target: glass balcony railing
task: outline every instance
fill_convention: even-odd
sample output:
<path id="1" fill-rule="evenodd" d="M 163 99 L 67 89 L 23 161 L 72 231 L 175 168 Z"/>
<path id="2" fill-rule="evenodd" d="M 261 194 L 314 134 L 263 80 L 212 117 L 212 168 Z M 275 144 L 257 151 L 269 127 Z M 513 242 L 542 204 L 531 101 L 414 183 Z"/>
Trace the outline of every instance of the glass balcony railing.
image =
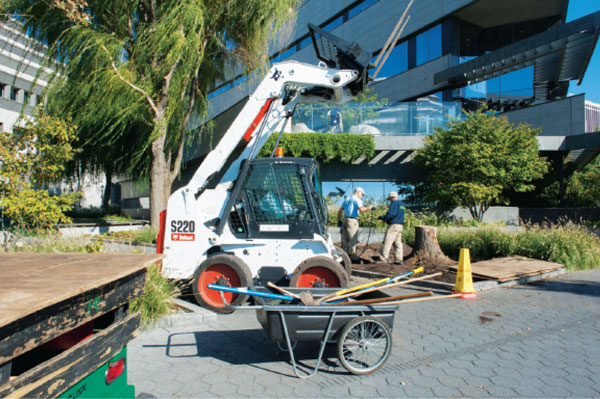
<path id="1" fill-rule="evenodd" d="M 429 101 L 421 101 L 408 103 L 352 103 L 342 106 L 333 106 L 317 104 L 305 104 L 298 106 L 292 120 L 291 131 L 295 133 L 312 132 L 326 132 L 337 133 L 346 132 L 358 134 L 387 135 L 421 135 L 432 134 L 436 127 L 445 128 L 450 118 L 461 119 L 461 103 L 444 103 Z"/>

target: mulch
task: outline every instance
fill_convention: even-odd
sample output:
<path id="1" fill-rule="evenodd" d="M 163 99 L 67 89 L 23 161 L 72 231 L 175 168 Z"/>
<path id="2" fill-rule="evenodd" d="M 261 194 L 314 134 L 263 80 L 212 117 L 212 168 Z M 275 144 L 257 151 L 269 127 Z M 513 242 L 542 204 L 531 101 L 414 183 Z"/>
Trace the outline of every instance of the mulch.
<path id="1" fill-rule="evenodd" d="M 425 262 L 420 264 L 411 266 L 394 264 L 396 260 L 391 253 L 389 257 L 389 263 L 376 263 L 379 258 L 379 253 L 383 243 L 370 243 L 365 248 L 365 244 L 358 243 L 357 250 L 360 260 L 358 263 L 353 263 L 352 268 L 356 270 L 371 272 L 387 276 L 394 276 L 408 272 L 416 267 L 421 266 L 424 268 L 424 275 L 442 272 L 442 275 L 431 280 L 451 283 L 455 283 L 456 279 L 456 274 L 453 270 L 449 269 L 449 265 L 445 264 L 443 265 Z M 403 254 L 405 260 L 412 254 L 413 248 L 403 243 Z M 337 246 L 341 247 L 341 243 L 336 243 Z"/>
<path id="2" fill-rule="evenodd" d="M 458 261 L 454 264 L 440 264 L 432 262 L 424 261 L 414 265 L 404 265 L 394 264 L 395 260 L 393 254 L 390 254 L 389 263 L 376 263 L 380 258 L 379 253 L 383 243 L 378 243 L 362 244 L 358 244 L 358 253 L 360 261 L 352 264 L 353 270 L 362 271 L 373 273 L 373 278 L 380 276 L 396 276 L 407 272 L 419 266 L 423 266 L 424 272 L 420 275 L 425 275 L 442 272 L 442 275 L 431 280 L 454 284 L 456 280 L 456 270 Z M 557 269 L 563 265 L 517 256 L 482 260 L 471 264 L 473 272 L 472 277 L 474 282 L 491 279 L 501 282 L 542 273 Z M 509 276 L 501 278 L 493 274 L 478 273 L 479 269 L 493 270 L 496 274 L 501 272 Z M 410 257 L 413 249 L 404 243 L 403 254 L 405 260 Z"/>

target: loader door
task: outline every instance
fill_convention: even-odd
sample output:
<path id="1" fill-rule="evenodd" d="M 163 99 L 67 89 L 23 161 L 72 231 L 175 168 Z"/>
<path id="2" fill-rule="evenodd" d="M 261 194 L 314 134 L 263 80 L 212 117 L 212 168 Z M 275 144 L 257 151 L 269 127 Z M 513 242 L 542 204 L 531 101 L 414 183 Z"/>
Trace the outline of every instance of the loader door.
<path id="1" fill-rule="evenodd" d="M 313 199 L 314 187 L 307 179 L 307 164 L 297 162 L 291 159 L 285 161 L 281 160 L 266 159 L 253 161 L 250 167 L 242 190 L 248 222 L 248 229 L 249 237 L 260 238 L 313 238 L 314 234 L 320 232 L 321 215 L 316 214 Z"/>

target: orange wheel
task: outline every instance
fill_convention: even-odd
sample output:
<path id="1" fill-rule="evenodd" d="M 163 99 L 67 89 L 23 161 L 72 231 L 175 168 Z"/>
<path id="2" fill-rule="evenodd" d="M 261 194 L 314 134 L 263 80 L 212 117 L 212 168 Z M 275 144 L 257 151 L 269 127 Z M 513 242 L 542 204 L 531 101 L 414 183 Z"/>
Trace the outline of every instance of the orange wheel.
<path id="1" fill-rule="evenodd" d="M 252 280 L 249 269 L 245 263 L 235 256 L 227 254 L 218 254 L 207 259 L 198 267 L 194 275 L 193 290 L 196 301 L 202 306 L 217 313 L 230 313 L 234 310 L 226 307 L 221 296 L 220 291 L 209 289 L 208 284 L 224 285 L 230 287 L 245 287 L 249 286 Z M 227 303 L 235 306 L 245 301 L 248 296 L 226 292 L 222 292 Z"/>
<path id="2" fill-rule="evenodd" d="M 348 287 L 348 278 L 344 267 L 327 257 L 323 256 L 317 256 L 306 260 L 299 265 L 294 272 L 290 281 L 290 286 L 297 287 L 313 287 L 317 288 L 338 287 Z"/>
<path id="3" fill-rule="evenodd" d="M 340 287 L 340 282 L 338 276 L 332 271 L 324 267 L 316 266 L 317 267 L 312 267 L 305 271 L 301 274 L 296 282 L 296 287 Z"/>

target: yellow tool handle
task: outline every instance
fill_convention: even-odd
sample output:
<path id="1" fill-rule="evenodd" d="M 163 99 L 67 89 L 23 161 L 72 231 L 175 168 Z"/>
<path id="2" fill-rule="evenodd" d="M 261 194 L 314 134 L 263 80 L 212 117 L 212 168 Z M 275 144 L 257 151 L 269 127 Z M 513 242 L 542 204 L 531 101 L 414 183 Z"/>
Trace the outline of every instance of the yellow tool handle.
<path id="1" fill-rule="evenodd" d="M 384 278 L 379 280 L 378 280 L 349 288 L 338 291 L 335 294 L 336 296 L 341 295 L 359 290 L 365 288 L 366 288 L 383 283 L 389 280 L 389 278 Z"/>
<path id="2" fill-rule="evenodd" d="M 335 293 L 336 296 L 342 295 L 359 290 L 377 285 L 388 282 L 392 282 L 396 280 L 393 278 L 385 278 L 368 283 L 342 290 Z M 423 267 L 419 267 L 411 270 L 413 275 L 419 273 L 423 272 Z"/>

